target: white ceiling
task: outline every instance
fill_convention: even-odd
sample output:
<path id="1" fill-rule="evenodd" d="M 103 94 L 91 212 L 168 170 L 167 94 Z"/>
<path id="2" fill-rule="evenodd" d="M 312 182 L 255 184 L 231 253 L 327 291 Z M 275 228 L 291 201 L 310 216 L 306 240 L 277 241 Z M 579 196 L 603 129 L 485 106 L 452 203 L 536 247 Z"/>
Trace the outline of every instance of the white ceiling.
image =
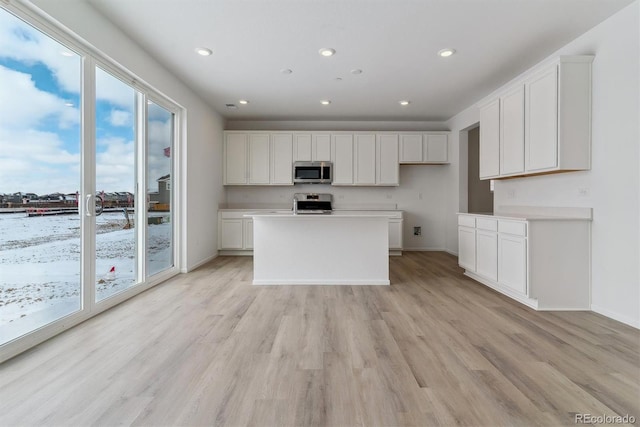
<path id="1" fill-rule="evenodd" d="M 201 96 L 225 118 L 236 120 L 446 120 L 632 2 L 628 0 L 84 0 L 90 3 Z M 458 52 L 447 60 L 437 56 L 437 51 L 452 46 Z M 323 47 L 332 47 L 338 52 L 331 58 L 320 57 L 318 50 Z M 215 51 L 212 56 L 202 57 L 193 52 L 196 47 L 207 47 Z M 238 104 L 239 99 L 247 99 L 251 104 L 233 110 L 224 106 L 228 103 Z M 412 101 L 408 107 L 401 107 L 398 102 L 404 99 Z M 321 99 L 331 99 L 329 107 L 320 105 Z M 294 72 L 286 76 L 279 71 L 285 67 Z M 363 69 L 362 75 L 350 74 L 351 69 Z"/>

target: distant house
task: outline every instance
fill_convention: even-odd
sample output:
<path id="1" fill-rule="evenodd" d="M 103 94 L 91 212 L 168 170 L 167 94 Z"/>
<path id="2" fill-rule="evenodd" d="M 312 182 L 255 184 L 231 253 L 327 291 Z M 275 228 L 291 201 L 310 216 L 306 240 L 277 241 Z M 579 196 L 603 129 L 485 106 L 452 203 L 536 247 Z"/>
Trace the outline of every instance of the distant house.
<path id="1" fill-rule="evenodd" d="M 158 192 L 149 192 L 149 200 L 152 205 L 165 205 L 168 207 L 171 201 L 171 182 L 170 173 L 157 179 L 158 185 Z"/>

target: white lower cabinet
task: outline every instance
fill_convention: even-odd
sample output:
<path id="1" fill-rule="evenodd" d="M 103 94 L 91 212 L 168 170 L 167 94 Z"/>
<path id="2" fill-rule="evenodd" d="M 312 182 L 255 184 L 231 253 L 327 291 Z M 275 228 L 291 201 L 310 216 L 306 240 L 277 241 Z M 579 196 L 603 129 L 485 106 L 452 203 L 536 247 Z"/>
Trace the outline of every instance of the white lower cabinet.
<path id="1" fill-rule="evenodd" d="M 538 310 L 590 310 L 590 219 L 542 217 L 527 219 L 513 219 L 483 215 L 459 214 L 458 219 L 459 265 L 466 270 L 466 275 L 514 299 Z"/>
<path id="2" fill-rule="evenodd" d="M 498 281 L 498 236 L 496 232 L 481 230 L 476 230 L 476 271 L 477 273 L 494 281 Z"/>
<path id="3" fill-rule="evenodd" d="M 398 251 L 403 249 L 403 218 L 389 218 L 389 249 Z"/>
<path id="4" fill-rule="evenodd" d="M 222 249 L 243 249 L 243 219 L 220 219 L 219 236 L 219 247 Z"/>
<path id="5" fill-rule="evenodd" d="M 498 259 L 497 266 L 499 266 L 498 277 L 498 283 L 501 285 L 523 294 L 527 294 L 527 270 L 526 251 L 527 253 L 526 239 L 522 237 L 505 234 L 500 234 L 498 240 Z M 491 256 L 496 257 L 494 251 Z M 478 275 L 484 272 L 477 271 Z"/>
<path id="6" fill-rule="evenodd" d="M 245 218 L 243 221 L 243 249 L 253 249 L 253 220 Z"/>

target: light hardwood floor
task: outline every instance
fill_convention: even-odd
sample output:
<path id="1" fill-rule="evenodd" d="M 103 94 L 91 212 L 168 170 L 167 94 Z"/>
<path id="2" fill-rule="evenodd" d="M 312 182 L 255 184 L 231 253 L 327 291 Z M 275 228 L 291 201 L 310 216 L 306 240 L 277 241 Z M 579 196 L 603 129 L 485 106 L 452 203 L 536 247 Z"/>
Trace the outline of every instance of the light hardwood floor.
<path id="1" fill-rule="evenodd" d="M 425 252 L 391 258 L 391 286 L 252 286 L 252 258 L 223 256 L 194 272 L 166 282 L 0 365 L 0 425 L 191 425 L 268 426 L 303 425 L 351 426 L 510 425 L 574 425 L 574 413 L 631 415 L 640 420 L 640 331 L 596 314 L 584 312 L 535 312 L 463 276 L 456 258 L 445 253 Z"/>

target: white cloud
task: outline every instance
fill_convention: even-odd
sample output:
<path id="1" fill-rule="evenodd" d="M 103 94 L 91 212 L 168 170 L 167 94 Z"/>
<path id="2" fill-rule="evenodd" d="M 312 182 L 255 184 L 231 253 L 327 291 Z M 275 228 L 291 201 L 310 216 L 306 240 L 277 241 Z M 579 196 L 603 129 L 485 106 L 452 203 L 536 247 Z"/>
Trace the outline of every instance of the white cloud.
<path id="1" fill-rule="evenodd" d="M 80 176 L 79 172 L 80 160 L 80 153 L 72 153 L 63 148 L 63 143 L 55 133 L 30 130 L 10 130 L 0 128 L 0 193 L 27 192 L 34 192 L 38 194 L 46 194 L 60 191 L 68 193 L 77 191 L 80 187 Z"/>
<path id="2" fill-rule="evenodd" d="M 96 97 L 100 100 L 108 101 L 126 110 L 130 111 L 134 108 L 135 100 L 135 91 L 132 87 L 99 68 L 96 68 Z"/>
<path id="3" fill-rule="evenodd" d="M 59 128 L 66 128 L 80 122 L 80 114 L 78 108 L 66 106 L 64 100 L 50 93 L 38 89 L 29 74 L 19 72 L 0 66 L 0 115 L 0 125 L 4 128 L 24 128 L 36 126 L 44 119 L 52 116 L 57 117 Z"/>
<path id="4" fill-rule="evenodd" d="M 99 146 L 104 149 L 96 154 L 96 190 L 108 192 L 119 191 L 125 191 L 134 192 L 136 178 L 135 175 L 135 146 L 133 141 L 126 141 L 121 138 L 106 138 L 98 141 Z"/>
<path id="5" fill-rule="evenodd" d="M 129 126 L 132 122 L 132 113 L 127 111 L 119 110 L 112 110 L 109 115 L 108 122 L 113 126 L 123 127 L 124 126 Z"/>
<path id="6" fill-rule="evenodd" d="M 28 64 L 43 63 L 51 70 L 57 81 L 64 90 L 74 93 L 80 93 L 80 84 L 81 62 L 79 56 L 75 54 L 71 57 L 62 55 L 61 52 L 72 52 L 72 51 L 7 12 L 1 11 L 0 16 L 0 56 L 10 58 Z"/>

